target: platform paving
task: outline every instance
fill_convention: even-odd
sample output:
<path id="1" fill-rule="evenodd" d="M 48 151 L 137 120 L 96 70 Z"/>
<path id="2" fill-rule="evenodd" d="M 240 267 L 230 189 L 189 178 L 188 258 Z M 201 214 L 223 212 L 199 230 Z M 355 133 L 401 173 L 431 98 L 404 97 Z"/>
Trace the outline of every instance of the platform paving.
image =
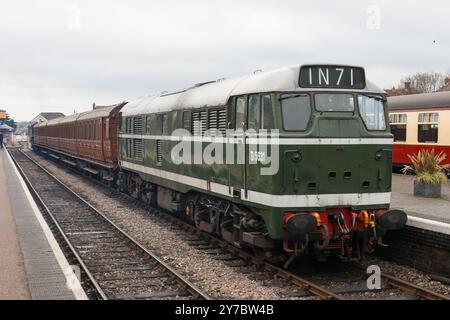
<path id="1" fill-rule="evenodd" d="M 391 201 L 391 208 L 403 209 L 408 215 L 440 222 L 450 224 L 450 184 L 442 184 L 442 198 L 436 199 L 417 197 L 413 195 L 413 186 L 414 176 L 398 174 L 393 174 L 392 196 Z"/>
<path id="2" fill-rule="evenodd" d="M 36 206 L 25 189 L 4 149 L 0 149 L 0 299 L 66 300 L 86 298 L 80 287 L 73 289 L 67 286 L 67 277 L 71 275 L 69 265 L 39 212 L 36 210 Z"/>

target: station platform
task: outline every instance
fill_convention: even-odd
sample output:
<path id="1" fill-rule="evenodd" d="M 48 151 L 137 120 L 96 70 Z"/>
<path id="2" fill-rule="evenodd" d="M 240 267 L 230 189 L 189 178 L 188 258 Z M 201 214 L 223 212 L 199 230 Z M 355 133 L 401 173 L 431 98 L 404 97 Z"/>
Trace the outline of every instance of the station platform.
<path id="1" fill-rule="evenodd" d="M 42 300 L 83 300 L 87 298 L 80 284 L 43 217 L 27 188 L 23 180 L 5 149 L 0 149 L 0 300 L 19 300 L 23 299 Z"/>
<path id="2" fill-rule="evenodd" d="M 427 230 L 448 234 L 450 234 L 450 184 L 442 184 L 442 198 L 437 199 L 429 198 L 417 197 L 413 195 L 413 182 L 415 178 L 414 176 L 399 174 L 393 174 L 392 181 L 392 185 L 391 208 L 404 210 L 408 215 L 408 225 Z"/>

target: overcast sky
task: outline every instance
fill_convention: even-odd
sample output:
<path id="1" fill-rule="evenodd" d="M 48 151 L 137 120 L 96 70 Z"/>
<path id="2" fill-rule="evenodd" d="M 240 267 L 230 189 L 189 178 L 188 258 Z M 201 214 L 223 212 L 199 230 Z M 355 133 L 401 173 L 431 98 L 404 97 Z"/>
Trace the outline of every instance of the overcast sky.
<path id="1" fill-rule="evenodd" d="M 69 114 L 90 109 L 94 101 L 98 104 L 111 104 L 156 92 L 186 87 L 198 82 L 245 75 L 257 69 L 267 70 L 288 65 L 309 62 L 329 62 L 361 65 L 366 68 L 367 77 L 382 87 L 391 87 L 407 74 L 419 71 L 447 71 L 450 67 L 450 26 L 448 22 L 450 2 L 445 0 L 417 1 L 345 0 L 315 1 L 233 1 L 150 1 L 146 0 L 114 1 L 17 0 L 0 2 L 0 109 L 5 108 L 17 120 L 29 120 L 42 111 L 59 111 Z"/>

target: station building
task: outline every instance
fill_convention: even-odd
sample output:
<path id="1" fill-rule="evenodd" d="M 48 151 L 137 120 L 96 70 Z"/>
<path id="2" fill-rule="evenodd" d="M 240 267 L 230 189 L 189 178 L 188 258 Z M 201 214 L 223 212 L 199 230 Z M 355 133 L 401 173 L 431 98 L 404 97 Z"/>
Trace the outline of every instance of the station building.
<path id="1" fill-rule="evenodd" d="M 5 124 L 0 124 L 0 134 L 3 135 L 3 143 L 6 145 L 11 145 L 14 143 L 14 139 L 13 128 Z"/>

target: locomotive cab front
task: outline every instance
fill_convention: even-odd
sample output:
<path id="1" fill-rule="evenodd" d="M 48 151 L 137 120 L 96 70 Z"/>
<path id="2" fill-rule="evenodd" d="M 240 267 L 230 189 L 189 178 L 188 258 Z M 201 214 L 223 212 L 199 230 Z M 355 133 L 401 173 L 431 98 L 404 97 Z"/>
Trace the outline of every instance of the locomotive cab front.
<path id="1" fill-rule="evenodd" d="M 277 147 L 279 166 L 277 174 L 265 176 L 257 173 L 258 165 L 254 168 L 250 165 L 244 170 L 245 190 L 244 199 L 260 207 L 271 238 L 280 240 L 283 244 L 283 250 L 294 256 L 312 247 L 319 256 L 335 254 L 345 257 L 359 257 L 366 251 L 372 251 L 379 239 L 388 231 L 402 228 L 406 222 L 406 214 L 398 210 L 389 210 L 391 190 L 392 138 L 387 122 L 386 98 L 384 93 L 366 84 L 363 68 L 333 66 L 305 66 L 300 69 L 299 89 L 291 92 L 276 92 L 271 94 L 274 127 L 279 135 L 277 139 L 272 138 L 267 157 L 274 161 L 273 143 Z M 258 117 L 251 106 L 253 95 L 246 97 L 249 103 L 246 115 L 249 124 Z"/>

